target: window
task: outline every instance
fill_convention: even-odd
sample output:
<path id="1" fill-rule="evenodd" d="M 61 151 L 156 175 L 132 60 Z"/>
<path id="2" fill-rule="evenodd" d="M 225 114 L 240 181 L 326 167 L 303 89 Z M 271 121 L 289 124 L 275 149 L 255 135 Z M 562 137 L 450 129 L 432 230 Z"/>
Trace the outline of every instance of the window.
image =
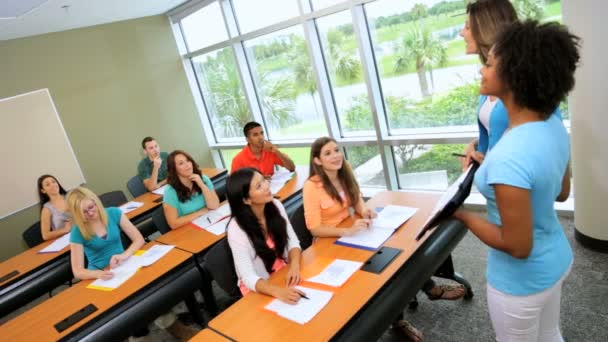
<path id="1" fill-rule="evenodd" d="M 323 52 L 332 89 L 333 95 L 342 133 L 342 136 L 365 135 L 375 135 L 373 120 L 369 104 L 366 86 L 363 80 L 363 71 L 358 52 L 357 41 L 353 28 L 353 24 L 350 11 L 344 11 L 318 19 L 317 24 L 323 48 Z"/>
<path id="2" fill-rule="evenodd" d="M 462 174 L 462 169 L 461 158 L 453 156 L 452 153 L 461 153 L 464 149 L 465 145 L 455 144 L 439 144 L 435 145 L 419 144 L 401 144 L 392 148 L 396 162 L 399 186 L 401 189 L 434 190 L 443 191 Z"/>
<path id="3" fill-rule="evenodd" d="M 461 14 L 466 10 L 464 1 L 440 2 L 432 1 L 406 2 L 399 0 L 382 0 L 365 5 L 366 12 L 372 35 L 373 46 L 378 67 L 390 131 L 392 135 L 406 133 L 432 127 L 460 127 L 476 124 L 475 114 L 478 103 L 478 80 L 479 61 L 477 55 L 466 55 L 464 41 L 459 35 L 466 17 Z"/>
<path id="4" fill-rule="evenodd" d="M 289 139 L 314 138 L 327 134 L 324 120 L 319 108 L 312 68 L 302 27 L 296 26 L 245 42 L 260 104 L 267 126 L 267 137 L 271 139 Z"/>
<path id="5" fill-rule="evenodd" d="M 187 46 L 189 51 L 194 51 L 205 47 L 228 39 L 228 38 L 219 3 L 214 2 L 181 20 L 181 26 Z"/>
<path id="6" fill-rule="evenodd" d="M 266 26 L 272 25 L 291 18 L 299 16 L 298 5 L 297 0 L 232 0 L 239 25 L 241 34 L 247 33 Z"/>
<path id="7" fill-rule="evenodd" d="M 312 0 L 312 2 L 313 10 L 317 10 L 332 6 L 337 4 L 347 2 L 344 0 Z"/>
<path id="8" fill-rule="evenodd" d="M 345 155 L 352 168 L 358 183 L 361 188 L 373 188 L 385 190 L 386 188 L 386 183 L 383 169 L 382 160 L 379 154 L 379 146 L 353 146 L 345 148 Z M 366 191 L 362 190 L 365 195 Z"/>
<path id="9" fill-rule="evenodd" d="M 197 78 L 199 87 L 203 95 L 210 121 L 214 129 L 214 133 L 218 141 L 236 138 L 242 139 L 242 128 L 248 122 L 253 120 L 246 97 L 245 97 L 232 51 L 229 47 L 192 58 L 192 62 Z"/>

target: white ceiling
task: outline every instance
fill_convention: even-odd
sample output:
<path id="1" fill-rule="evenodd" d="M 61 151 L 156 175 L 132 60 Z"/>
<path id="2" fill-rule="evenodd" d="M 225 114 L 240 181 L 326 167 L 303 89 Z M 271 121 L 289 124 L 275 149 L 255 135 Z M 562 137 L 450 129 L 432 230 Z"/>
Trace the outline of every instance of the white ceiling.
<path id="1" fill-rule="evenodd" d="M 29 9 L 25 8 L 26 13 L 16 18 L 0 18 L 0 40 L 6 40 L 91 26 L 107 23 L 143 17 L 165 13 L 189 0 L 51 0 L 33 1 L 29 0 L 33 5 Z M 23 11 L 23 6 L 15 6 L 16 0 L 0 0 L 0 14 L 8 13 L 18 7 Z"/>

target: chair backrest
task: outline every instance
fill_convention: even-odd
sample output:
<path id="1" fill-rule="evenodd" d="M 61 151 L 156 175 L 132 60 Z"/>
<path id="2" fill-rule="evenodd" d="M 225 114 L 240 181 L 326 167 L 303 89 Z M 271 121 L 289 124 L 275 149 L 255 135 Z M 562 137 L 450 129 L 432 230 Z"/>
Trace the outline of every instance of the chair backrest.
<path id="1" fill-rule="evenodd" d="M 237 285 L 238 279 L 234 265 L 233 257 L 227 239 L 222 239 L 205 254 L 204 258 L 203 267 L 206 271 L 228 295 L 234 298 L 242 296 Z"/>
<path id="2" fill-rule="evenodd" d="M 42 236 L 41 231 L 40 221 L 38 221 L 25 230 L 22 234 L 22 236 L 29 248 L 35 247 L 43 242 L 44 242 L 44 240 Z"/>
<path id="3" fill-rule="evenodd" d="M 313 237 L 306 225 L 304 214 L 304 208 L 302 204 L 290 215 L 289 219 L 296 234 L 300 242 L 302 250 L 307 249 L 312 243 Z"/>
<path id="4" fill-rule="evenodd" d="M 161 234 L 164 234 L 172 230 L 171 229 L 171 228 L 167 222 L 164 213 L 163 208 L 162 206 L 154 210 L 152 216 L 152 220 L 154 224 L 158 230 Z"/>
<path id="5" fill-rule="evenodd" d="M 118 190 L 117 191 L 113 191 L 109 192 L 99 195 L 99 198 L 104 207 L 117 207 L 128 202 L 128 201 L 125 195 L 122 191 Z"/>
<path id="6" fill-rule="evenodd" d="M 214 189 L 218 197 L 220 202 L 226 200 L 226 194 L 227 190 L 226 183 L 226 178 L 225 178 L 215 183 L 214 184 Z"/>
<path id="7" fill-rule="evenodd" d="M 131 178 L 127 183 L 127 188 L 133 197 L 137 197 L 146 193 L 148 191 L 147 190 L 144 185 L 140 178 L 136 175 Z"/>

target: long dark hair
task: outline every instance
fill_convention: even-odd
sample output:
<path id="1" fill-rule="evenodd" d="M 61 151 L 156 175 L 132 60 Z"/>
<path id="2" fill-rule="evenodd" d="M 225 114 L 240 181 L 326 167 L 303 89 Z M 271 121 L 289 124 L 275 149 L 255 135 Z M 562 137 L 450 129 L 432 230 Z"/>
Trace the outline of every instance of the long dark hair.
<path id="1" fill-rule="evenodd" d="M 336 141 L 329 137 L 321 137 L 316 139 L 311 146 L 310 163 L 309 177 L 316 175 L 318 175 L 322 182 L 324 190 L 335 200 L 343 205 L 343 200 L 322 167 L 314 162 L 314 158 L 320 158 L 321 151 L 324 146 L 329 143 L 332 142 L 336 143 Z M 354 175 L 351 167 L 347 160 L 344 159 L 342 166 L 338 171 L 338 178 L 342 184 L 344 190 L 349 199 L 352 206 L 355 207 L 360 199 L 360 189 Z"/>
<path id="2" fill-rule="evenodd" d="M 263 229 L 254 213 L 249 205 L 243 201 L 249 197 L 250 185 L 255 173 L 262 175 L 257 169 L 251 168 L 243 168 L 232 173 L 227 180 L 227 196 L 233 217 L 241 229 L 245 232 L 253 246 L 256 253 L 262 260 L 267 271 L 271 274 L 273 264 L 277 258 L 283 258 L 283 254 L 287 246 L 287 223 L 276 206 L 272 201 L 265 204 L 264 213 L 268 232 L 275 244 L 274 251 L 268 247 L 263 233 Z"/>
<path id="3" fill-rule="evenodd" d="M 42 192 L 43 188 L 42 185 L 45 179 L 48 178 L 53 178 L 57 183 L 59 187 L 59 192 L 60 194 L 65 196 L 67 192 L 66 191 L 62 186 L 60 182 L 57 179 L 57 178 L 51 175 L 47 174 L 40 176 L 37 181 L 38 194 L 40 203 L 40 209 L 41 211 L 44 205 L 44 204 L 50 201 L 50 197 L 46 194 Z"/>
<path id="4" fill-rule="evenodd" d="M 192 163 L 193 171 L 194 174 L 198 174 L 202 179 L 202 173 L 199 166 L 189 154 L 184 151 L 180 150 L 175 150 L 168 155 L 167 162 L 167 183 L 172 186 L 175 190 L 177 194 L 178 198 L 180 202 L 184 202 L 188 200 L 195 193 L 202 193 L 202 191 L 198 185 L 194 181 L 192 184 L 192 190 L 188 189 L 180 180 L 178 176 L 176 168 L 175 159 L 178 155 L 183 155 L 188 161 Z"/>

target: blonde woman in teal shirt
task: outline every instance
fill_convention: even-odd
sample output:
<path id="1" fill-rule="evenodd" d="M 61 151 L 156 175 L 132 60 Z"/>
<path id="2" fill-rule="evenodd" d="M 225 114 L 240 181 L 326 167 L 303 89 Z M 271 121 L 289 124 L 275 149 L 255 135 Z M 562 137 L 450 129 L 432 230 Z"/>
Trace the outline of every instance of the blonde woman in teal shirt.
<path id="1" fill-rule="evenodd" d="M 167 222 L 172 229 L 178 228 L 190 222 L 203 214 L 204 209 L 215 209 L 219 207 L 219 199 L 213 187 L 211 180 L 206 176 L 202 174 L 198 165 L 190 155 L 185 152 L 180 150 L 176 150 L 171 153 L 167 159 L 168 180 L 168 184 L 163 197 L 163 209 Z"/>

